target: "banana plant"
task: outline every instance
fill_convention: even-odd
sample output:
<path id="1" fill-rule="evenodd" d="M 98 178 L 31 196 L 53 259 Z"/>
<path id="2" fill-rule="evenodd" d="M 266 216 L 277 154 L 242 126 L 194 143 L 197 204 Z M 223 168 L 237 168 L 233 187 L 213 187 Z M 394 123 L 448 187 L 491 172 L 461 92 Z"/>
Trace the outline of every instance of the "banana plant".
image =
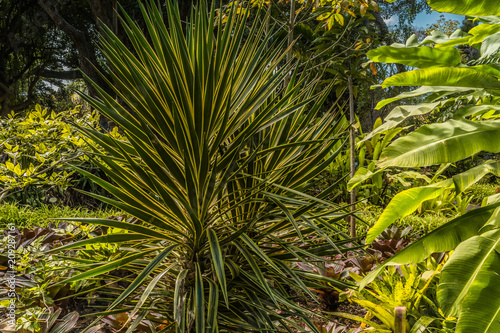
<path id="1" fill-rule="evenodd" d="M 338 152 L 325 159 L 335 144 L 345 136 L 345 130 L 337 125 L 341 115 L 323 107 L 331 88 L 320 86 L 320 78 L 300 73 L 292 63 L 283 61 L 286 54 L 283 45 L 273 45 L 263 26 L 256 23 L 248 25 L 248 15 L 237 15 L 234 9 L 224 20 L 216 18 L 214 8 L 207 10 L 203 1 L 196 9 L 184 34 L 177 6 L 168 1 L 163 9 L 152 0 L 146 5 L 139 4 L 144 17 L 145 32 L 122 10 L 121 21 L 132 46 L 132 51 L 105 26 L 100 44 L 112 79 L 110 86 L 119 97 L 120 103 L 96 85 L 99 99 L 84 95 L 85 100 L 116 124 L 126 140 L 119 140 L 105 133 L 81 127 L 82 132 L 101 146 L 104 153 L 97 151 L 91 156 L 113 183 L 79 170 L 112 194 L 113 198 L 88 193 L 136 218 L 137 223 L 99 219 L 70 219 L 76 221 L 122 229 L 123 233 L 96 237 L 57 248 L 59 252 L 78 249 L 90 244 L 117 243 L 120 247 L 120 253 L 110 262 L 89 261 L 75 268 L 81 272 L 63 283 L 110 275 L 119 268 L 128 285 L 117 293 L 101 316 L 119 312 L 130 312 L 129 318 L 143 318 L 149 310 L 162 315 L 164 325 L 173 332 L 197 332 L 242 331 L 275 332 L 307 329 L 318 332 L 311 318 L 319 315 L 296 303 L 293 295 L 315 296 L 310 290 L 326 286 L 349 287 L 346 283 L 299 269 L 297 262 L 317 263 L 334 254 L 347 251 L 352 240 L 335 227 L 346 215 L 344 208 L 324 200 L 334 189 L 335 185 L 315 196 L 309 194 L 317 176 L 336 156 Z M 282 84 L 289 72 L 293 73 L 287 87 Z"/>
<path id="2" fill-rule="evenodd" d="M 386 118 L 386 122 L 368 135 L 366 139 L 388 132 L 412 117 L 425 115 L 431 112 L 437 113 L 444 109 L 452 107 L 455 111 L 452 119 L 445 122 L 426 125 L 407 135 L 399 138 L 385 148 L 382 152 L 376 168 L 367 171 L 360 169 L 348 184 L 348 189 L 355 188 L 368 179 L 380 174 L 384 169 L 398 167 L 412 168 L 440 164 L 444 165 L 458 161 L 482 151 L 495 153 L 500 152 L 500 111 L 500 100 L 497 95 L 500 88 L 500 65 L 492 63 L 485 65 L 469 65 L 461 63 L 460 54 L 454 45 L 466 45 L 480 48 L 484 40 L 500 31 L 500 20 L 496 20 L 494 16 L 490 16 L 484 23 L 472 29 L 466 34 L 458 30 L 449 37 L 442 37 L 436 32 L 419 43 L 414 35 L 404 44 L 395 44 L 369 51 L 367 55 L 373 61 L 404 64 L 417 67 L 415 70 L 397 74 L 384 80 L 380 87 L 422 85 L 419 88 L 379 102 L 375 108 L 380 108 L 392 102 L 406 98 L 427 95 L 421 105 L 401 105 L 394 108 Z M 368 235 L 366 242 L 370 243 L 382 231 L 397 219 L 412 213 L 425 201 L 433 199 L 450 189 L 458 195 L 489 172 L 499 176 L 500 171 L 498 163 L 486 163 L 453 178 L 468 178 L 467 184 L 459 185 L 451 179 L 400 192 L 395 196 Z M 430 43 L 434 43 L 434 47 L 426 46 Z M 486 20 L 480 16 L 477 20 Z"/>
<path id="3" fill-rule="evenodd" d="M 444 65 L 445 60 L 435 58 L 432 65 L 432 54 L 427 50 L 424 57 L 422 52 L 414 55 L 413 64 L 417 69 L 388 78 L 382 83 L 382 87 L 397 85 L 419 85 L 423 87 L 382 102 L 378 106 L 410 96 L 420 96 L 429 93 L 424 102 L 444 101 L 450 97 L 467 104 L 459 104 L 454 120 L 423 126 L 416 131 L 396 140 L 383 151 L 379 167 L 417 167 L 443 163 L 452 163 L 482 151 L 500 153 L 500 123 L 497 119 L 500 101 L 497 96 L 500 88 L 500 67 L 494 58 L 489 59 L 487 64 L 457 64 L 451 63 Z M 485 206 L 458 217 L 418 240 L 380 266 L 361 281 L 361 288 L 378 276 L 385 266 L 420 262 L 432 253 L 454 250 L 443 270 L 437 293 L 438 301 L 446 316 L 458 317 L 456 332 L 491 333 L 500 331 L 500 245 L 500 205 L 494 197 L 485 200 Z M 430 0 L 430 6 L 437 10 L 446 10 L 458 14 L 474 15 L 485 23 L 474 28 L 467 34 L 458 32 L 447 38 L 434 34 L 419 44 L 435 43 L 434 48 L 445 50 L 451 54 L 454 45 L 472 46 L 482 50 L 484 59 L 497 52 L 499 45 L 495 42 L 500 24 L 498 8 L 492 1 L 450 0 Z M 400 193 L 393 199 L 367 237 L 367 243 L 374 239 L 384 225 L 414 210 L 419 202 L 450 186 L 458 193 L 488 172 L 499 175 L 500 166 L 496 160 L 481 165 L 433 186 L 412 189 Z M 401 63 L 400 55 L 393 53 L 382 60 L 380 53 L 376 53 L 378 61 Z M 414 37 L 407 45 L 394 47 L 420 48 Z M 419 55 L 426 61 L 419 65 Z"/>

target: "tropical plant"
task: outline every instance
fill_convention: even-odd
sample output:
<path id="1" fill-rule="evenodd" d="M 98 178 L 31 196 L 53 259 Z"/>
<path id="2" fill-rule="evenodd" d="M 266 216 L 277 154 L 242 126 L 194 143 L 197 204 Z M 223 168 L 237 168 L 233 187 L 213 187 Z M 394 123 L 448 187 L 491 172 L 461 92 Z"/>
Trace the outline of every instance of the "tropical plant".
<path id="1" fill-rule="evenodd" d="M 492 308 L 486 309 L 480 305 L 485 301 L 480 298 L 484 289 L 494 293 L 496 286 L 489 282 L 496 277 L 498 254 L 494 249 L 494 241 L 498 242 L 498 230 L 493 228 L 498 224 L 499 202 L 482 208 L 473 210 L 447 223 L 413 243 L 378 267 L 361 281 L 360 286 L 362 288 L 379 275 L 386 265 L 397 265 L 420 262 L 433 253 L 455 249 L 448 262 L 444 267 L 437 293 L 438 303 L 447 317 L 458 317 L 457 332 L 494 332 L 495 305 L 491 304 Z M 478 315 L 477 311 L 481 311 L 481 316 L 473 317 Z M 477 326 L 471 326 L 475 319 Z M 466 311 L 461 310 L 467 306 Z"/>
<path id="2" fill-rule="evenodd" d="M 102 315 L 129 311 L 129 319 L 153 311 L 162 315 L 169 331 L 184 332 L 253 331 L 264 332 L 304 330 L 304 323 L 313 331 L 318 332 L 310 319 L 316 313 L 295 303 L 295 299 L 304 295 L 316 298 L 309 288 L 324 287 L 323 281 L 342 288 L 349 284 L 296 268 L 297 262 L 323 262 L 324 257 L 347 251 L 345 244 L 352 241 L 334 227 L 345 215 L 343 208 L 323 200 L 335 187 L 324 191 L 316 197 L 303 193 L 314 184 L 314 179 L 336 155 L 324 160 L 331 148 L 343 135 L 345 129 L 337 123 L 338 115 L 322 107 L 331 87 L 320 89 L 319 80 L 300 73 L 289 63 L 282 63 L 284 54 L 279 45 L 270 45 L 270 36 L 264 34 L 265 28 L 255 23 L 248 31 L 245 16 L 236 15 L 234 8 L 225 21 L 216 21 L 213 8 L 208 14 L 202 2 L 193 15 L 184 35 L 177 6 L 167 0 L 165 17 L 153 0 L 141 6 L 148 34 L 142 31 L 123 10 L 121 21 L 134 50 L 129 50 L 109 29 L 103 28 L 102 49 L 115 85 L 110 87 L 120 96 L 121 104 L 96 85 L 100 99 L 83 96 L 89 103 L 116 124 L 124 134 L 126 141 L 98 131 L 81 127 L 82 132 L 102 147 L 103 154 L 97 148 L 92 158 L 114 183 L 109 183 L 83 170 L 78 170 L 114 195 L 115 199 L 89 193 L 93 197 L 116 207 L 136 218 L 135 222 L 94 219 L 75 219 L 71 220 L 122 229 L 125 233 L 102 236 L 59 247 L 58 252 L 94 244 L 119 243 L 119 250 L 114 259 L 79 266 L 81 273 L 62 282 L 66 283 L 86 279 L 118 269 L 134 277 L 123 280 L 129 282 Z M 283 87 L 282 82 L 291 71 L 289 86 Z M 335 243 L 327 234 L 337 236 Z"/>
<path id="3" fill-rule="evenodd" d="M 348 299 L 366 309 L 367 313 L 365 318 L 345 313 L 335 313 L 335 315 L 360 322 L 361 326 L 360 332 L 395 332 L 395 308 L 400 307 L 406 307 L 406 317 L 404 323 L 406 330 L 411 333 L 426 332 L 433 332 L 439 329 L 439 332 L 454 332 L 453 328 L 456 318 L 446 318 L 437 303 L 436 292 L 443 266 L 449 256 L 441 254 L 437 259 L 431 257 L 422 263 L 389 268 L 382 272 L 380 279 L 373 280 L 363 291 L 348 291 Z M 351 272 L 351 276 L 358 282 L 362 280 L 361 276 Z M 375 317 L 378 321 L 371 320 Z"/>
<path id="4" fill-rule="evenodd" d="M 498 8 L 489 1 L 469 1 L 432 0 L 429 4 L 437 10 L 446 10 L 458 14 L 481 15 L 475 19 L 485 22 L 465 33 L 458 31 L 449 37 L 436 34 L 429 36 L 420 45 L 432 43 L 434 47 L 420 46 L 416 38 L 410 38 L 406 45 L 392 45 L 390 54 L 382 50 L 369 54 L 374 60 L 391 62 L 412 61 L 420 69 L 398 74 L 385 80 L 381 87 L 396 85 L 422 85 L 422 87 L 389 100 L 382 101 L 379 105 L 410 96 L 416 96 L 431 93 L 425 99 L 430 102 L 468 102 L 456 110 L 453 120 L 424 126 L 404 137 L 397 140 L 382 152 L 380 167 L 394 166 L 413 167 L 455 162 L 480 151 L 500 153 L 500 124 L 498 120 L 498 92 L 500 88 L 500 67 L 488 58 L 499 48 L 495 35 L 500 31 L 500 20 L 498 16 Z M 485 206 L 467 213 L 451 221 L 420 239 L 390 259 L 365 278 L 361 283 L 362 287 L 377 276 L 385 265 L 392 265 L 419 262 L 432 253 L 455 249 L 443 270 L 437 294 L 439 304 L 446 316 L 458 317 L 456 332 L 497 332 L 500 328 L 500 282 L 498 274 L 500 270 L 500 255 L 498 251 L 500 239 L 499 226 L 500 207 L 496 196 L 484 200 Z M 451 186 L 458 194 L 489 172 L 499 176 L 500 166 L 497 161 L 489 161 L 483 164 L 436 184 L 402 192 L 392 200 L 373 229 L 369 231 L 367 241 L 373 240 L 386 224 L 415 210 L 423 200 L 432 198 Z M 452 45 L 474 46 L 481 49 L 483 59 L 487 60 L 488 64 L 461 64 L 458 52 Z M 401 55 L 406 51 L 396 54 L 393 50 L 411 50 L 403 61 Z"/>

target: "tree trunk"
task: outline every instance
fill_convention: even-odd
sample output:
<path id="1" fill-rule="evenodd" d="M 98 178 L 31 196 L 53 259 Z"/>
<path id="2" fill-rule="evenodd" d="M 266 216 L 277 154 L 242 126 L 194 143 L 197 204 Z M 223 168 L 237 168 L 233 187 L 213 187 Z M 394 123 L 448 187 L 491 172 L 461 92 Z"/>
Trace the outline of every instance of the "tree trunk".
<path id="1" fill-rule="evenodd" d="M 9 113 L 10 113 L 10 109 L 9 104 L 11 92 L 8 86 L 0 81 L 0 91 L 2 91 L 2 93 L 0 96 L 0 118 L 4 117 L 5 116 Z"/>
<path id="2" fill-rule="evenodd" d="M 96 21 L 97 27 L 101 28 L 102 23 L 113 30 L 113 26 L 112 22 L 113 16 L 113 7 L 109 6 L 110 4 L 113 5 L 109 0 L 105 2 L 101 0 L 86 0 L 89 5 Z M 108 5 L 106 7 L 105 3 Z"/>
<path id="3" fill-rule="evenodd" d="M 6 94 L 6 96 L 2 96 L 1 107 L 0 114 L 0 118 L 2 118 L 6 116 L 10 113 L 11 110 L 9 104 L 9 100 L 10 94 Z"/>

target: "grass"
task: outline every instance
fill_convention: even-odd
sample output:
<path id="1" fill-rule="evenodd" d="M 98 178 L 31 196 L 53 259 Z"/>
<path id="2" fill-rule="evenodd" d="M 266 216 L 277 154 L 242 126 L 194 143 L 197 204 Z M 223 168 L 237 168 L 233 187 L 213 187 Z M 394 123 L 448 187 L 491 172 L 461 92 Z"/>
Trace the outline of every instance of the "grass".
<path id="1" fill-rule="evenodd" d="M 103 211 L 99 210 L 95 211 L 84 208 L 73 208 L 57 206 L 43 206 L 35 208 L 27 206 L 22 206 L 11 203 L 5 203 L 0 205 L 0 230 L 4 230 L 7 224 L 13 223 L 18 229 L 37 227 L 45 227 L 52 222 L 50 218 L 73 217 L 96 217 L 105 218 L 109 216 L 118 215 L 117 211 L 107 210 Z"/>
<path id="2" fill-rule="evenodd" d="M 45 227 L 51 222 L 50 218 L 73 217 L 99 217 L 103 218 L 121 214 L 115 211 L 109 210 L 104 211 L 100 210 L 91 210 L 84 208 L 73 208 L 58 206 L 43 206 L 35 208 L 27 206 L 22 206 L 11 203 L 5 203 L 0 205 L 0 229 L 4 229 L 8 223 L 13 223 L 18 229 L 31 228 L 35 226 Z M 433 230 L 452 219 L 452 216 L 439 212 L 430 212 L 422 214 L 412 214 L 396 222 L 396 225 L 404 228 L 411 225 L 414 233 L 423 235 Z M 474 196 L 473 202 L 480 204 L 484 198 L 494 194 L 496 189 L 500 186 L 500 179 L 493 182 L 483 182 L 477 183 L 469 188 L 465 193 L 466 196 Z M 357 222 L 357 235 L 361 236 L 366 234 L 367 229 L 374 225 L 382 212 L 382 208 L 375 206 L 367 206 L 361 209 L 364 213 L 359 216 L 368 224 Z M 344 232 L 349 233 L 349 225 L 347 222 L 340 227 Z"/>
<path id="3" fill-rule="evenodd" d="M 422 214 L 414 213 L 402 219 L 396 221 L 395 223 L 398 227 L 405 228 L 408 226 L 412 226 L 413 233 L 422 236 L 432 231 L 456 217 L 448 212 L 438 212 L 426 212 Z M 493 181 L 485 179 L 475 184 L 465 191 L 463 198 L 473 196 L 472 203 L 480 205 L 483 199 L 495 194 L 500 187 L 500 179 L 496 177 Z M 358 216 L 367 223 L 357 222 L 357 235 L 365 235 L 368 228 L 374 225 L 382 213 L 383 209 L 379 206 L 371 206 L 359 207 L 363 213 Z M 349 231 L 347 223 L 344 227 L 346 233 Z"/>
<path id="4" fill-rule="evenodd" d="M 453 216 L 447 215 L 440 212 L 426 212 L 428 213 L 419 214 L 415 213 L 396 221 L 395 223 L 398 227 L 405 228 L 412 225 L 412 233 L 416 233 L 421 236 L 430 232 L 454 218 Z M 374 206 L 368 206 L 360 216 L 370 227 L 374 225 L 382 213 L 382 208 Z M 357 232 L 367 232 L 366 226 L 360 225 L 362 229 Z"/>
<path id="5" fill-rule="evenodd" d="M 457 217 L 458 215 L 453 215 L 449 213 L 439 212 L 425 212 L 419 215 L 417 212 L 396 221 L 394 224 L 403 229 L 409 226 L 412 226 L 412 230 L 410 233 L 410 237 L 422 236 L 430 232 Z M 368 230 L 376 223 L 383 211 L 382 207 L 371 205 L 364 206 L 358 206 L 359 212 L 357 216 L 363 221 L 356 220 L 356 235 L 362 239 L 364 239 Z M 350 234 L 350 223 L 346 221 L 341 221 L 336 226 L 340 231 L 348 235 Z"/>
<path id="6" fill-rule="evenodd" d="M 500 189 L 500 180 L 497 179 L 496 182 L 486 183 L 488 182 L 480 182 L 475 184 L 465 191 L 465 194 L 469 196 L 473 195 L 474 196 L 473 201 L 474 202 L 481 204 L 483 200 L 483 199 L 495 194 L 495 192 L 499 187 Z"/>

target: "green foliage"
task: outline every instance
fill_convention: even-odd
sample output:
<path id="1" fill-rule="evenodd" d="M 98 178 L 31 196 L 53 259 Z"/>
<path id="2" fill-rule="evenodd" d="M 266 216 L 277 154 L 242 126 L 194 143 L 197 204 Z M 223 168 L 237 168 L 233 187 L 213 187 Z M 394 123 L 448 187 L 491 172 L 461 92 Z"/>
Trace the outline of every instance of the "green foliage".
<path id="1" fill-rule="evenodd" d="M 369 133 L 364 136 L 363 141 L 370 139 L 377 134 L 381 134 L 389 130 L 394 128 L 402 123 L 410 117 L 418 116 L 426 114 L 430 112 L 441 105 L 440 101 L 435 103 L 424 103 L 417 105 L 403 105 L 395 107 L 387 117 L 385 117 L 384 122 L 379 126 L 373 129 L 373 131 Z"/>
<path id="2" fill-rule="evenodd" d="M 419 208 L 426 201 L 445 196 L 448 196 L 448 201 L 450 201 L 456 196 L 451 196 L 447 191 L 453 189 L 455 193 L 459 194 L 490 172 L 499 176 L 500 163 L 495 161 L 490 161 L 457 175 L 453 176 L 452 178 L 432 183 L 422 187 L 416 187 L 405 190 L 396 194 L 384 211 L 375 225 L 368 231 L 366 243 L 371 243 L 380 233 L 398 218 L 402 218 L 410 214 Z M 461 200 L 461 197 L 456 200 Z"/>
<path id="3" fill-rule="evenodd" d="M 483 88 L 500 89 L 500 82 L 497 76 L 491 74 L 483 70 L 485 68 L 469 67 L 459 67 L 439 68 L 435 68 L 417 69 L 412 71 L 400 73 L 386 79 L 381 85 L 384 88 L 395 86 L 413 86 L 418 85 L 435 86 L 458 87 L 466 87 L 478 89 Z"/>
<path id="4" fill-rule="evenodd" d="M 377 133 L 377 132 L 383 121 L 379 118 L 375 121 L 373 133 L 368 135 L 362 133 L 356 137 L 356 143 L 358 147 L 356 155 L 356 159 L 358 163 L 358 170 L 353 178 L 351 178 L 347 184 L 347 189 L 349 191 L 369 179 L 371 180 L 360 187 L 356 196 L 365 203 L 369 202 L 374 204 L 383 205 L 402 187 L 398 182 L 394 182 L 389 173 L 384 173 L 375 171 L 376 163 L 380 156 L 382 149 L 386 147 L 394 137 L 398 135 L 402 128 L 394 128 L 389 131 L 383 131 L 383 133 Z M 331 155 L 337 154 L 335 159 L 331 162 L 327 169 L 330 175 L 335 179 L 342 179 L 350 172 L 350 151 L 343 151 L 340 143 L 338 143 L 331 152 Z M 343 117 L 342 124 L 348 125 L 347 120 Z M 355 126 L 359 128 L 359 123 Z M 336 150 L 341 150 L 339 154 Z"/>
<path id="5" fill-rule="evenodd" d="M 60 113 L 50 112 L 37 105 L 34 110 L 28 110 L 24 115 L 11 113 L 5 118 L 0 119 L 0 202 L 6 198 L 23 204 L 38 205 L 42 203 L 69 202 L 64 192 L 79 179 L 73 176 L 74 171 L 65 164 L 71 163 L 90 170 L 92 166 L 85 154 L 89 149 L 90 142 L 86 142 L 75 127 L 99 128 L 99 118 L 96 113 L 82 112 L 79 107 Z"/>
<path id="6" fill-rule="evenodd" d="M 319 80 L 297 72 L 290 64 L 280 65 L 284 55 L 271 44 L 256 20 L 249 33 L 246 27 L 246 16 L 237 16 L 233 9 L 224 25 L 221 18 L 214 32 L 214 10 L 208 14 L 202 3 L 194 13 L 184 36 L 177 7 L 166 1 L 166 21 L 152 0 L 147 7 L 141 5 L 149 39 L 125 12 L 121 21 L 135 50 L 129 51 L 110 30 L 104 28 L 102 50 L 123 106 L 99 87 L 99 99 L 84 96 L 90 104 L 120 127 L 126 139 L 117 141 L 112 135 L 81 127 L 82 131 L 105 151 L 94 161 L 114 183 L 107 182 L 83 170 L 79 171 L 113 194 L 116 200 L 89 193 L 137 218 L 135 222 L 88 219 L 78 221 L 122 229 L 120 233 L 93 238 L 58 248 L 59 252 L 90 245 L 119 243 L 119 251 L 107 260 L 94 259 L 92 269 L 85 269 L 61 283 L 82 281 L 119 269 L 133 276 L 102 315 L 108 315 L 117 308 L 136 314 L 144 311 L 158 313 L 178 332 L 271 331 L 304 330 L 303 323 L 317 333 L 310 319 L 315 313 L 295 303 L 290 291 L 314 297 L 309 288 L 323 286 L 319 281 L 335 286 L 349 286 L 336 280 L 300 270 L 296 266 L 297 262 L 323 262 L 326 257 L 348 250 L 345 237 L 334 226 L 346 216 L 340 207 L 323 200 L 333 189 L 314 197 L 304 193 L 334 156 L 324 161 L 325 156 L 344 134 L 337 132 L 338 115 L 323 112 L 322 108 L 331 86 L 319 93 Z M 286 88 L 281 85 L 290 70 L 294 71 Z M 335 243 L 325 233 L 334 233 L 341 241 Z"/>
<path id="7" fill-rule="evenodd" d="M 72 260 L 80 264 L 86 262 L 81 258 L 62 258 L 45 252 L 50 249 L 81 239 L 91 238 L 106 231 L 101 229 L 87 226 L 63 223 L 56 225 L 52 224 L 47 227 L 35 227 L 31 229 L 18 230 L 13 222 L 4 228 L 9 232 L 0 238 L 0 267 L 4 270 L 2 284 L 7 285 L 7 266 L 11 271 L 15 271 L 15 279 L 9 280 L 14 284 L 16 291 L 16 332 L 33 333 L 47 333 L 68 332 L 74 327 L 79 317 L 78 313 L 74 312 L 67 315 L 63 319 L 58 319 L 62 310 L 67 308 L 70 300 L 81 294 L 91 295 L 91 288 L 101 282 L 90 280 L 53 285 L 71 276 L 74 272 L 71 268 L 75 265 Z M 9 288 L 2 288 L 1 295 L 4 300 L 0 302 L 0 308 L 10 306 L 10 300 L 6 298 Z M 7 330 L 12 327 L 9 322 L 1 322 L 0 330 Z"/>
<path id="8" fill-rule="evenodd" d="M 433 253 L 447 251 L 457 248 L 450 258 L 450 264 L 445 266 L 443 272 L 443 278 L 438 288 L 440 303 L 443 307 L 445 314 L 453 316 L 458 314 L 459 319 L 457 331 L 467 332 L 471 330 L 469 313 L 475 313 L 475 307 L 482 303 L 481 294 L 488 283 L 484 283 L 485 279 L 489 281 L 498 269 L 497 264 L 498 254 L 494 249 L 496 245 L 498 230 L 494 229 L 498 225 L 499 207 L 499 202 L 482 208 L 471 211 L 451 221 L 418 240 L 380 266 L 366 277 L 361 283 L 362 287 L 374 279 L 386 265 L 394 265 L 418 262 Z M 496 319 L 496 305 L 492 305 L 493 311 L 481 310 L 481 323 L 477 322 L 476 325 L 478 332 L 495 332 L 486 329 L 490 323 Z M 496 283 L 492 283 L 490 293 L 496 293 Z M 467 311 L 458 311 L 468 303 Z M 457 272 L 457 266 L 461 271 Z"/>
<path id="9" fill-rule="evenodd" d="M 444 97 L 453 94 L 457 94 L 469 92 L 480 89 L 464 87 L 453 87 L 431 86 L 423 86 L 408 92 L 401 93 L 401 94 L 391 98 L 385 99 L 377 103 L 375 109 L 379 109 L 390 103 L 406 98 L 411 97 L 417 97 L 429 94 L 428 97 L 435 97 L 436 95 Z M 388 116 L 394 117 L 391 112 Z"/>
<path id="10" fill-rule="evenodd" d="M 476 235 L 487 223 L 491 222 L 492 217 L 494 218 L 499 204 L 497 203 L 478 209 L 472 210 L 463 215 L 452 220 L 414 242 L 402 251 L 387 261 L 367 276 L 365 280 L 361 283 L 361 287 L 363 287 L 377 276 L 380 270 L 387 265 L 397 265 L 402 264 L 417 263 L 423 260 L 432 253 L 449 251 L 455 248 L 460 242 Z"/>
<path id="11" fill-rule="evenodd" d="M 369 11 L 380 10 L 376 2 L 366 0 L 337 2 L 336 0 L 323 0 L 315 2 L 311 1 L 296 0 L 295 4 L 297 13 L 305 12 L 312 9 L 315 18 L 321 23 L 322 28 L 329 30 L 335 27 L 343 26 L 350 16 L 356 18 L 359 16 L 364 17 L 372 17 Z M 250 0 L 250 4 L 254 7 L 264 8 L 271 5 L 278 6 L 280 2 L 276 4 L 269 0 Z M 233 5 L 236 1 L 231 1 L 229 5 Z"/>
<path id="12" fill-rule="evenodd" d="M 52 309 L 32 308 L 26 310 L 18 320 L 18 324 L 16 326 L 16 332 L 21 333 L 66 333 L 71 332 L 76 325 L 80 315 L 75 311 L 71 312 L 61 318 L 59 318 L 62 311 L 62 307 L 54 311 Z M 6 326 L 5 329 L 6 332 L 10 332 Z M 0 327 L 3 327 L 2 323 Z"/>
<path id="13" fill-rule="evenodd" d="M 481 204 L 484 200 L 498 192 L 497 192 L 500 186 L 500 182 L 498 181 L 490 183 L 483 181 L 477 183 L 472 186 L 465 191 L 466 194 L 471 196 L 474 198 L 474 202 Z"/>
<path id="14" fill-rule="evenodd" d="M 439 303 L 445 312 L 453 316 L 459 315 L 459 329 L 463 332 L 494 332 L 500 329 L 499 299 L 500 295 L 500 277 L 497 273 L 500 269 L 500 256 L 498 252 L 500 241 L 500 230 L 494 229 L 468 239 L 457 246 L 444 272 L 438 294 Z M 498 227 L 498 219 L 492 223 Z"/>
<path id="15" fill-rule="evenodd" d="M 463 159 L 481 151 L 493 152 L 494 153 L 500 152 L 500 121 L 488 121 L 480 122 L 465 120 L 451 120 L 441 124 L 435 124 L 423 126 L 416 131 L 396 141 L 383 152 L 381 158 L 379 165 L 381 167 L 393 166 L 412 167 L 425 166 L 443 163 L 455 162 Z"/>

